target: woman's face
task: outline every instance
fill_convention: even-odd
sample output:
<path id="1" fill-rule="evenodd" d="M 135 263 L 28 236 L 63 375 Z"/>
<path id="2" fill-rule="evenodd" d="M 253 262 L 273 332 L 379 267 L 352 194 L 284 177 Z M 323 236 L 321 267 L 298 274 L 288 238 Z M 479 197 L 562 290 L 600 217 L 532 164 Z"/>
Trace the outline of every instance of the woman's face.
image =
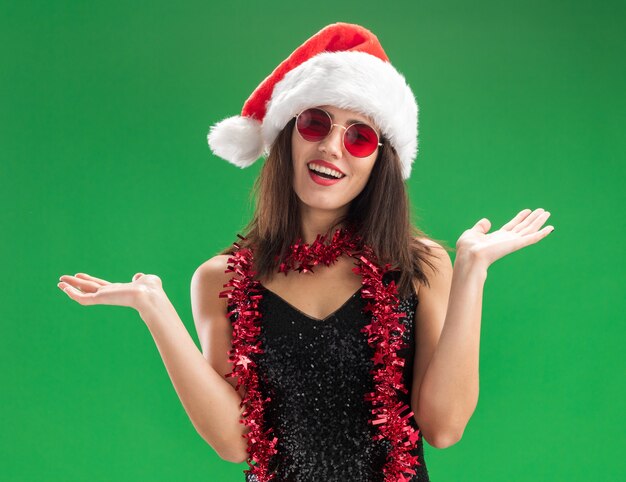
<path id="1" fill-rule="evenodd" d="M 379 152 L 379 146 L 370 156 L 362 158 L 353 156 L 348 152 L 343 144 L 343 135 L 346 130 L 335 125 L 326 138 L 317 142 L 311 142 L 303 139 L 294 125 L 291 142 L 294 173 L 294 189 L 301 202 L 311 208 L 327 210 L 335 210 L 347 207 L 352 200 L 361 192 L 366 185 Z M 332 123 L 347 127 L 355 121 L 363 122 L 372 127 L 380 135 L 380 131 L 370 118 L 350 110 L 325 105 L 319 107 L 329 113 L 332 119 Z M 311 170 L 312 164 L 324 165 L 344 175 L 338 180 L 324 181 Z"/>

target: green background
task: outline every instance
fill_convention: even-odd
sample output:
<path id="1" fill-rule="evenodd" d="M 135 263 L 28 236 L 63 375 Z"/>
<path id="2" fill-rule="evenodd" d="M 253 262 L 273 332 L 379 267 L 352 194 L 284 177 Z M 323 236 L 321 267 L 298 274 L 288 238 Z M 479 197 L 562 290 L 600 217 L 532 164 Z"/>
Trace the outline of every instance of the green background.
<path id="1" fill-rule="evenodd" d="M 624 242 L 625 9 L 623 1 L 442 1 L 344 2 L 119 2 L 2 2 L 0 13 L 0 142 L 2 289 L 0 346 L 2 426 L 0 433 L 1 480 L 10 481 L 242 481 L 245 466 L 222 461 L 193 429 L 170 381 L 150 333 L 134 310 L 109 306 L 82 307 L 55 286 L 60 275 L 82 271 L 112 281 L 128 281 L 135 272 L 156 273 L 197 344 L 188 288 L 195 268 L 233 241 L 251 214 L 249 193 L 261 162 L 243 171 L 212 155 L 205 140 L 210 124 L 239 113 L 246 98 L 264 77 L 306 39 L 330 22 L 355 22 L 372 30 L 415 92 L 420 108 L 420 152 L 408 182 L 415 221 L 426 233 L 454 245 L 461 233 L 485 216 L 496 229 L 525 207 L 549 209 L 555 232 L 539 243 L 505 257 L 490 267 L 484 293 L 479 404 L 460 442 L 444 451 L 425 445 L 426 461 L 433 481 L 614 481 L 624 477 Z"/>

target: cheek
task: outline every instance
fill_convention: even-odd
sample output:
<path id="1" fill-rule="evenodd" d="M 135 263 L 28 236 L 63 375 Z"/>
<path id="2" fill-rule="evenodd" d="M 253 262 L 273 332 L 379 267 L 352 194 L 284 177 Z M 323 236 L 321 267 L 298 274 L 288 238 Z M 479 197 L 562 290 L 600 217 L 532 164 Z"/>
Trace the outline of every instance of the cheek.
<path id="1" fill-rule="evenodd" d="M 292 154 L 294 158 L 298 155 L 301 155 L 306 146 L 306 142 L 300 137 L 296 131 L 295 127 L 294 127 L 291 138 Z"/>
<path id="2" fill-rule="evenodd" d="M 306 153 L 302 146 L 296 143 L 292 143 L 292 164 L 294 173 L 298 172 L 301 167 L 303 163 L 302 160 L 306 157 Z"/>
<path id="3" fill-rule="evenodd" d="M 358 172 L 358 177 L 359 181 L 365 184 L 368 180 L 373 171 L 376 160 L 376 158 L 373 159 L 363 160 L 362 159 L 356 171 L 354 172 Z"/>
<path id="4" fill-rule="evenodd" d="M 353 178 L 351 181 L 350 186 L 346 194 L 349 198 L 353 198 L 357 196 L 364 189 L 368 182 L 371 175 L 373 169 L 373 165 L 369 166 L 370 165 L 365 166 L 361 165 L 353 170 Z"/>

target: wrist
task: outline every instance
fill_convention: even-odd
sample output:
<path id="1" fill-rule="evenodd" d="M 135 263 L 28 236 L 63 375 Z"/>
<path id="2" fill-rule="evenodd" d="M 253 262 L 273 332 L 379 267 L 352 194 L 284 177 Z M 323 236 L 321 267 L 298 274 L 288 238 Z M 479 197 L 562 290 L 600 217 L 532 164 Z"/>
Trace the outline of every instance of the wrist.
<path id="1" fill-rule="evenodd" d="M 146 317 L 153 313 L 157 312 L 163 304 L 167 297 L 164 291 L 159 287 L 153 287 L 143 286 L 137 295 L 137 299 L 135 308 L 138 312 L 144 321 L 146 321 Z"/>
<path id="2" fill-rule="evenodd" d="M 487 271 L 489 264 L 476 254 L 468 250 L 462 249 L 457 250 L 454 265 L 454 271 L 462 273 L 469 276 L 473 276 L 484 280 L 487 276 Z"/>

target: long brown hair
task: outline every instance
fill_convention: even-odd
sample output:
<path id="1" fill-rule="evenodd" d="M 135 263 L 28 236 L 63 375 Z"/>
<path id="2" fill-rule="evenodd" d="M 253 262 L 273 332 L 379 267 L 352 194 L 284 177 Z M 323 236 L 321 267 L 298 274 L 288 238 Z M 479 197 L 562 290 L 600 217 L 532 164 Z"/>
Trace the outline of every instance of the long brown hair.
<path id="1" fill-rule="evenodd" d="M 383 137 L 380 141 L 383 143 L 366 186 L 350 204 L 348 212 L 331 226 L 326 233 L 319 234 L 331 235 L 334 229 L 341 224 L 350 226 L 374 252 L 381 264 L 390 263 L 393 269 L 399 269 L 398 290 L 401 297 L 406 297 L 413 291 L 413 279 L 430 286 L 423 269 L 424 262 L 434 270 L 435 266 L 428 258 L 433 255 L 432 248 L 417 238 L 431 238 L 411 223 L 408 193 L 402 176 L 400 159 L 391 144 Z M 295 119 L 291 119 L 275 140 L 256 180 L 251 194 L 255 199 L 255 210 L 252 218 L 244 230 L 245 240 L 236 240 L 240 246 L 253 249 L 257 277 L 264 279 L 273 275 L 286 254 L 288 247 L 302 237 L 299 202 L 291 181 L 294 175 L 292 159 L 291 140 Z M 223 255 L 234 253 L 232 245 L 219 253 Z M 453 251 L 444 241 L 436 240 L 447 251 Z"/>

